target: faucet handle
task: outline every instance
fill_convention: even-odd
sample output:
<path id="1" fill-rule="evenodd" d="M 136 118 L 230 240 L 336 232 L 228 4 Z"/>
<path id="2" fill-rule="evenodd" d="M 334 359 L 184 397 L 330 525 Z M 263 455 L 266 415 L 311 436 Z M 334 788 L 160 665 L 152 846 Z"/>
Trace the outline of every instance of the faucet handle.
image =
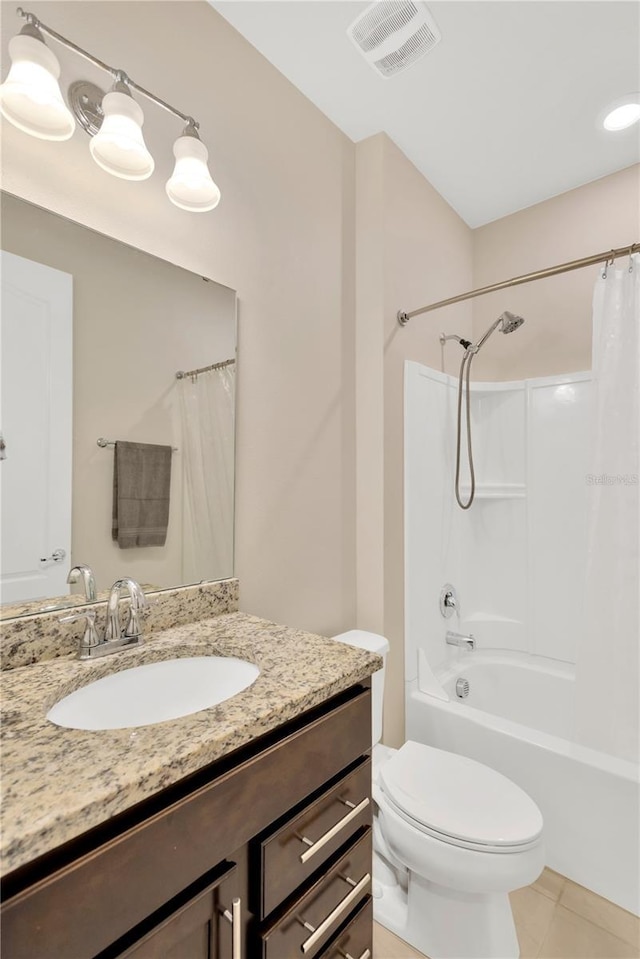
<path id="1" fill-rule="evenodd" d="M 439 606 L 441 614 L 444 618 L 450 618 L 459 608 L 458 596 L 454 586 L 447 582 L 442 588 L 440 593 Z"/>
<path id="2" fill-rule="evenodd" d="M 60 623 L 71 623 L 76 622 L 82 619 L 86 619 L 86 626 L 84 634 L 79 646 L 79 651 L 88 650 L 100 645 L 100 640 L 95 625 L 96 611 L 91 609 L 58 618 Z"/>
<path id="3" fill-rule="evenodd" d="M 145 614 L 148 610 L 148 604 L 143 592 L 136 602 L 131 602 L 129 610 L 129 616 L 127 624 L 124 631 L 124 636 L 129 637 L 136 637 L 140 635 L 141 631 L 141 625 L 139 619 L 140 616 Z"/>

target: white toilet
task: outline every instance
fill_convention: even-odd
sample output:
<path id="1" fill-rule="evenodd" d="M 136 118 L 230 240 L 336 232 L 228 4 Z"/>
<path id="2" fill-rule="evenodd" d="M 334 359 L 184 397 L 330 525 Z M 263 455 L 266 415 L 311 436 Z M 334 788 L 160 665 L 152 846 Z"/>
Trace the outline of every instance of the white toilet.
<path id="1" fill-rule="evenodd" d="M 537 806 L 521 788 L 495 770 L 465 757 L 408 740 L 398 751 L 381 745 L 384 668 L 372 676 L 374 839 L 374 919 L 432 959 L 519 959 L 519 947 L 507 893 L 533 882 L 544 868 L 543 819 Z M 390 646 L 383 636 L 354 629 L 333 638 L 339 641 L 370 650 L 385 658 Z"/>

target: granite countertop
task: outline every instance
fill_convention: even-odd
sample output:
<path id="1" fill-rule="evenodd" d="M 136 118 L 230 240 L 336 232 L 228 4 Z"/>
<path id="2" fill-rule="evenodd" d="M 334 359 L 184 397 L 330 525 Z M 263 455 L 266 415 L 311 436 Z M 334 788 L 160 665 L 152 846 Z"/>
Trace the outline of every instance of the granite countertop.
<path id="1" fill-rule="evenodd" d="M 1 743 L 2 753 L 2 787 L 0 869 L 3 875 L 97 825 L 371 675 L 383 663 L 377 655 L 299 630 L 282 626 L 242 613 L 231 613 L 166 630 L 150 636 L 143 647 L 123 651 L 89 663 L 66 657 L 25 666 L 2 673 Z M 226 702 L 179 719 L 133 729 L 86 731 L 59 728 L 46 719 L 47 710 L 65 694 L 109 673 L 144 663 L 194 655 L 233 655 L 258 664 L 260 675 L 253 685 Z"/>

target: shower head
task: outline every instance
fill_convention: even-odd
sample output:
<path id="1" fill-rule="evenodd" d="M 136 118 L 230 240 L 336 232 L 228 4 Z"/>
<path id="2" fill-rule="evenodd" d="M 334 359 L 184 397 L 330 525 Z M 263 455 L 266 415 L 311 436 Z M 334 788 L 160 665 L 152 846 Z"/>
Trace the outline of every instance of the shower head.
<path id="1" fill-rule="evenodd" d="M 524 318 L 520 316 L 513 314 L 506 310 L 500 317 L 499 320 L 501 323 L 501 332 L 506 333 L 511 333 L 524 323 Z"/>
<path id="2" fill-rule="evenodd" d="M 508 311 L 504 311 L 475 345 L 474 352 L 478 352 L 492 333 L 498 328 L 504 333 L 511 333 L 521 326 L 525 319 Z"/>

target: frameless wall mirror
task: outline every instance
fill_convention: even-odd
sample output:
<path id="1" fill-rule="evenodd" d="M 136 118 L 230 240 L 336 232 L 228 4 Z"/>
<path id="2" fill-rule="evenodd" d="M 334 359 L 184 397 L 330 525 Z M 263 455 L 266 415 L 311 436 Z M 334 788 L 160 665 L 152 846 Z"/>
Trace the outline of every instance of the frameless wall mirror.
<path id="1" fill-rule="evenodd" d="M 1 194 L 2 258 L 0 503 L 2 526 L 0 593 L 2 618 L 83 602 L 83 583 L 67 584 L 69 569 L 81 563 L 93 568 L 98 594 L 109 589 L 116 577 L 132 576 L 148 591 L 233 576 L 234 436 L 236 334 L 236 292 L 8 194 Z M 169 513 L 163 545 L 130 545 L 114 537 L 114 461 L 116 440 L 170 447 Z M 167 482 L 156 495 L 165 495 Z"/>

